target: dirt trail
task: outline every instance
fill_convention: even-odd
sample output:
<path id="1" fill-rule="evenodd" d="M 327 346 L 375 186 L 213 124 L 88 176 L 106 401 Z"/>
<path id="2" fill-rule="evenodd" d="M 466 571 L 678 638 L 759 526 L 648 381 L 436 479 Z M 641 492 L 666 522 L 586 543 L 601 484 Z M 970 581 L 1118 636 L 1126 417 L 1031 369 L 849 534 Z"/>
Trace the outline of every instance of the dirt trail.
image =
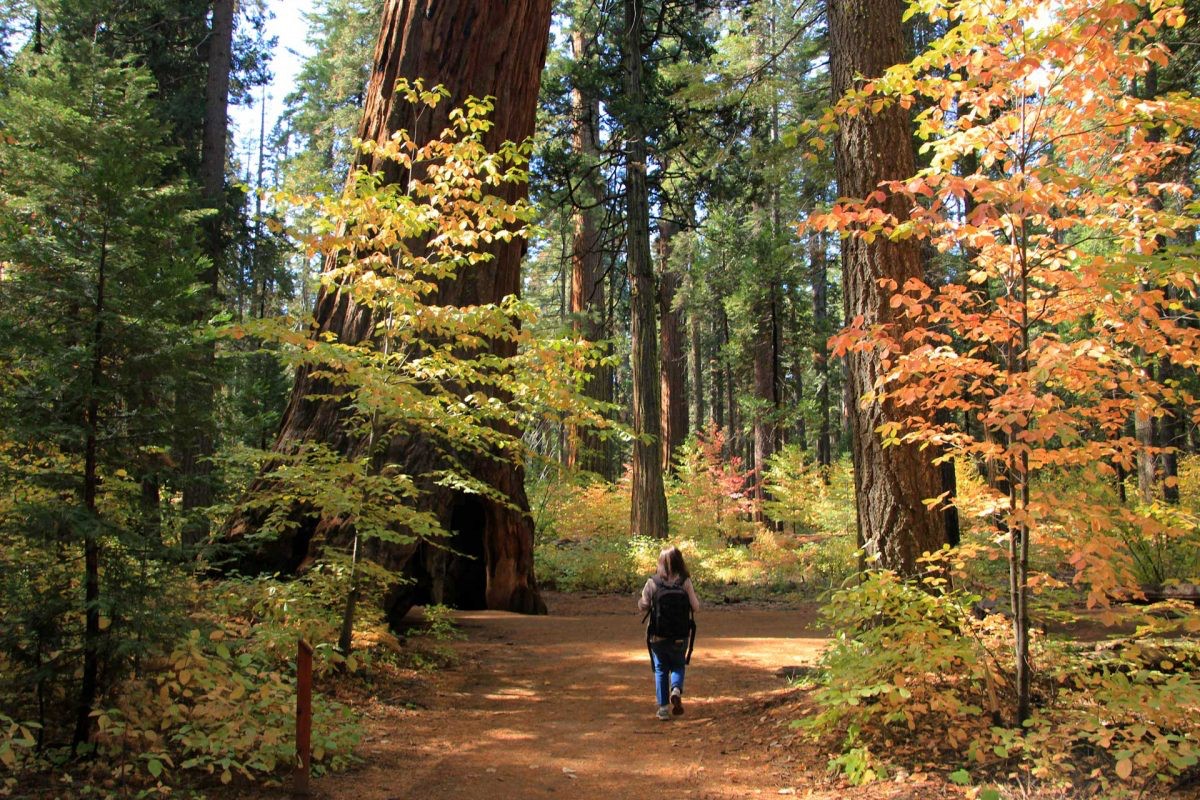
<path id="1" fill-rule="evenodd" d="M 416 708 L 385 706 L 370 720 L 360 768 L 317 782 L 318 794 L 333 800 L 504 800 L 511 798 L 639 798 L 657 796 L 721 799 L 790 794 L 789 780 L 797 767 L 771 739 L 787 732 L 763 719 L 774 697 L 786 692 L 786 683 L 775 674 L 780 667 L 813 663 L 824 640 L 813 629 L 812 610 L 763 609 L 738 606 L 705 607 L 698 616 L 699 636 L 686 684 L 685 715 L 666 723 L 655 719 L 652 675 L 633 598 L 551 596 L 549 617 L 529 617 L 493 612 L 460 612 L 457 617 L 467 640 L 457 644 L 463 660 L 422 691 L 406 692 Z M 823 761 L 803 771 L 823 772 Z"/>

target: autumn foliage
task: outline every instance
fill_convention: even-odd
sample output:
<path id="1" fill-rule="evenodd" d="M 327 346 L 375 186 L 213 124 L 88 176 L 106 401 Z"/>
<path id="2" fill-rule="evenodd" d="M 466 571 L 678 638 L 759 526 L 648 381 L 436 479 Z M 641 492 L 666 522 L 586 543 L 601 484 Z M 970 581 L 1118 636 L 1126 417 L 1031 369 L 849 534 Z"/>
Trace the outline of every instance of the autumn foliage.
<path id="1" fill-rule="evenodd" d="M 847 93 L 827 120 L 875 112 L 892 103 L 913 110 L 927 166 L 906 180 L 887 181 L 866 198 L 844 198 L 807 225 L 869 240 L 917 238 L 936 251 L 946 277 L 886 286 L 899 321 L 875 327 L 855 319 L 834 339 L 837 352 L 875 348 L 886 354 L 886 374 L 862 402 L 886 402 L 896 416 L 877 432 L 889 443 L 913 442 L 942 449 L 945 458 L 974 459 L 1002 477 L 993 484 L 996 540 L 1008 549 L 1018 676 L 1018 722 L 1030 714 L 1029 608 L 1034 591 L 1058 581 L 1058 575 L 1031 570 L 1031 547 L 1071 566 L 1068 579 L 1087 588 L 1089 606 L 1137 590 L 1117 532 L 1135 526 L 1168 534 L 1161 522 L 1136 509 L 1056 493 L 1044 477 L 1071 472 L 1110 478 L 1148 454 L 1128 425 L 1135 416 L 1196 418 L 1196 398 L 1159 364 L 1194 368 L 1200 359 L 1200 334 L 1182 297 L 1194 295 L 1200 275 L 1186 247 L 1200 221 L 1179 165 L 1190 149 L 1183 132 L 1200 122 L 1200 102 L 1185 93 L 1150 96 L 1145 87 L 1169 57 L 1160 35 L 1184 22 L 1178 3 L 1113 0 L 919 1 L 911 6 L 945 25 L 946 33 L 918 57 Z M 897 197 L 903 200 L 904 218 L 888 212 Z"/>

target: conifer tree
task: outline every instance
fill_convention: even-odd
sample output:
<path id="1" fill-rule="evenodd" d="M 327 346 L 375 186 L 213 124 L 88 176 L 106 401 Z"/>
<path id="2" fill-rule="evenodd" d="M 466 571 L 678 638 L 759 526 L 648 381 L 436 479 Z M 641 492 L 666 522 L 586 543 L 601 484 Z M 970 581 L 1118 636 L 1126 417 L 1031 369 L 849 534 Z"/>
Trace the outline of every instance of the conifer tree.
<path id="1" fill-rule="evenodd" d="M 156 118 L 154 81 L 143 71 L 107 58 L 91 43 L 60 43 L 47 56 L 26 55 L 18 63 L 0 107 L 6 134 L 0 145 L 0 172 L 4 177 L 0 209 L 0 362 L 3 366 L 3 462 L 0 476 L 6 494 L 19 484 L 27 487 L 0 514 L 4 551 L 52 566 L 39 591 L 26 587 L 32 606 L 22 610 L 42 622 L 28 631 L 55 628 L 79 664 L 74 735 L 76 746 L 87 740 L 102 679 L 114 680 L 128 655 L 139 603 L 149 604 L 158 579 L 130 574 L 135 563 L 163 553 L 156 496 L 145 497 L 141 487 L 154 484 L 170 440 L 169 394 L 180 379 L 179 356 L 190 340 L 182 311 L 199 269 L 185 187 L 162 176 L 176 153 L 166 144 L 167 131 Z M 26 568 L 7 563 L 0 571 L 32 577 Z M 13 644 L 22 632 L 8 630 L 5 644 Z M 56 621 L 48 610 L 66 611 Z"/>

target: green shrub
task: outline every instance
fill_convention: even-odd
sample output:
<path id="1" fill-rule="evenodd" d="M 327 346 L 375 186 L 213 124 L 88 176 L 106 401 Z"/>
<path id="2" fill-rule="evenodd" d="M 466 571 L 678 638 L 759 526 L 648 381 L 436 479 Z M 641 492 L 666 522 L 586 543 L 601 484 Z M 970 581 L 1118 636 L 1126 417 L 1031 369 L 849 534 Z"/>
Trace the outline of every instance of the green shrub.
<path id="1" fill-rule="evenodd" d="M 1045 640 L 1034 631 L 1032 655 L 1035 662 L 1034 713 L 1022 728 L 1004 726 L 1001 711 L 1012 706 L 1014 668 L 1010 646 L 1011 623 L 999 613 L 978 619 L 970 613 L 977 596 L 947 589 L 944 579 L 934 576 L 923 585 L 903 581 L 891 572 L 871 572 L 859 584 L 834 593 L 823 611 L 823 622 L 837 632 L 823 657 L 821 684 L 813 694 L 820 711 L 801 724 L 835 749 L 829 767 L 857 783 L 884 776 L 892 765 L 915 766 L 936 758 L 947 764 L 971 763 L 973 774 L 990 774 L 999 779 L 1014 773 L 1051 784 L 1092 786 L 1122 795 L 1130 785 L 1155 783 L 1167 786 L 1195 768 L 1200 758 L 1200 644 L 1189 637 L 1199 625 L 1176 609 L 1154 608 L 1152 622 L 1132 637 L 1094 648 Z M 928 559 L 931 564 L 949 564 L 959 574 L 975 554 L 968 548 L 965 554 L 947 550 Z"/>
<path id="2" fill-rule="evenodd" d="M 195 629 L 167 656 L 167 664 L 152 677 L 133 681 L 122 687 L 119 704 L 98 714 L 97 750 L 113 768 L 113 776 L 123 782 L 153 784 L 163 782 L 169 771 L 197 771 L 216 776 L 225 784 L 238 775 L 249 781 L 272 781 L 291 772 L 297 758 L 294 736 L 296 692 L 292 670 L 245 636 L 239 625 L 213 630 L 207 635 Z M 351 752 L 361 735 L 354 715 L 344 706 L 313 693 L 313 773 L 346 767 L 352 760 Z"/>
<path id="3" fill-rule="evenodd" d="M 413 669 L 423 671 L 434 671 L 451 667 L 458 663 L 458 653 L 447 643 L 464 637 L 459 631 L 450 608 L 440 604 L 425 606 L 423 610 L 423 625 L 412 630 L 400 655 L 402 664 Z"/>
<path id="4" fill-rule="evenodd" d="M 99 795 L 116 786 L 150 796 L 212 780 L 275 783 L 290 773 L 297 758 L 294 738 L 296 693 L 294 667 L 298 639 L 304 637 L 314 644 L 314 677 L 318 689 L 329 688 L 344 666 L 352 671 L 371 660 L 371 650 L 362 648 L 346 659 L 334 647 L 340 620 L 334 604 L 346 581 L 328 570 L 314 569 L 305 578 L 284 582 L 266 578 L 217 581 L 197 584 L 177 579 L 175 593 L 162 596 L 160 615 L 187 621 L 184 633 L 142 646 L 132 667 L 114 680 L 95 716 L 97 731 L 88 748 L 100 757 L 91 761 L 71 762 L 70 753 L 51 740 L 44 749 L 36 750 L 32 724 L 19 724 L 0 714 L 0 794 L 11 791 L 37 774 L 53 772 L 64 786 L 91 786 Z M 352 752 L 362 733 L 358 718 L 348 707 L 329 699 L 323 691 L 314 691 L 313 768 L 316 775 L 352 764 Z M 378 608 L 363 616 L 360 645 L 392 639 L 383 629 Z M 21 699 L 10 688 L 0 699 L 11 705 Z"/>
<path id="5" fill-rule="evenodd" d="M 805 724 L 822 735 L 842 730 L 871 731 L 870 741 L 881 742 L 888 736 L 923 738 L 953 751 L 981 735 L 999 709 L 999 692 L 1009 681 L 988 645 L 996 633 L 970 615 L 969 608 L 975 598 L 952 592 L 934 593 L 885 571 L 869 572 L 860 584 L 835 592 L 822 611 L 822 622 L 836 632 L 823 657 L 824 680 L 814 696 L 822 711 Z"/>
<path id="6" fill-rule="evenodd" d="M 815 479 L 823 488 L 814 497 L 809 523 L 801 533 L 776 531 L 752 521 L 752 504 L 746 492 L 748 477 L 735 462 L 724 462 L 719 432 L 711 432 L 712 439 L 694 438 L 682 448 L 678 471 L 667 483 L 671 543 L 681 546 L 700 592 L 745 597 L 770 595 L 813 596 L 841 583 L 856 570 L 853 479 L 848 463 L 840 463 L 828 472 L 829 485 Z M 627 477 L 618 483 L 549 481 L 534 486 L 533 506 L 538 509 L 535 566 L 542 585 L 565 591 L 633 592 L 640 589 L 647 575 L 653 571 L 663 541 L 629 535 L 630 487 Z"/>
<path id="7" fill-rule="evenodd" d="M 636 558 L 637 546 L 628 535 L 630 512 L 630 490 L 627 480 L 618 483 L 590 482 L 552 487 L 558 490 L 538 504 L 543 510 L 537 535 L 535 567 L 540 582 L 545 586 L 565 591 L 632 591 L 637 588 L 638 566 Z"/>
<path id="8" fill-rule="evenodd" d="M 35 756 L 34 751 L 37 741 L 33 732 L 39 725 L 31 722 L 19 723 L 0 713 L 0 795 L 11 793 L 19 783 L 18 775 L 25 771 L 34 760 Z"/>

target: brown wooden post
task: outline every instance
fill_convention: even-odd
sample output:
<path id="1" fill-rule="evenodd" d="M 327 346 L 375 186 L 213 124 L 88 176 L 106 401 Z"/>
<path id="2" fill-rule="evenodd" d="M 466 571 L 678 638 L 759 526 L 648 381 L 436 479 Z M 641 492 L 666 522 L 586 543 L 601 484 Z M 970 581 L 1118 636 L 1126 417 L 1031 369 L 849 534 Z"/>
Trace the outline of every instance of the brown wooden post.
<path id="1" fill-rule="evenodd" d="M 313 647 L 303 638 L 298 642 L 297 665 L 296 743 L 299 764 L 294 774 L 293 794 L 308 796 L 310 792 L 309 784 L 311 764 L 312 705 L 312 661 Z"/>

